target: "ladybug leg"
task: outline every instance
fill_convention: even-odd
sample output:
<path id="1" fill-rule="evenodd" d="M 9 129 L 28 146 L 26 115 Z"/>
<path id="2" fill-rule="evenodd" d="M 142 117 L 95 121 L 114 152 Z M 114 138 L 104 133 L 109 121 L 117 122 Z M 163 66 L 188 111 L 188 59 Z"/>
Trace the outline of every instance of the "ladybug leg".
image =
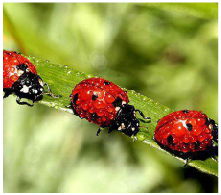
<path id="1" fill-rule="evenodd" d="M 138 138 L 136 136 L 132 135 L 131 137 L 133 141 L 134 142 L 138 140 Z"/>
<path id="2" fill-rule="evenodd" d="M 187 158 L 185 163 L 184 167 L 187 167 L 189 163 L 191 160 L 190 158 Z"/>
<path id="3" fill-rule="evenodd" d="M 43 93 L 47 95 L 48 95 L 54 98 L 58 98 L 63 97 L 61 95 L 57 95 L 53 94 L 48 84 L 46 83 L 44 83 L 44 86 L 46 86 L 48 91 L 48 92 Z"/>
<path id="4" fill-rule="evenodd" d="M 115 129 L 110 128 L 108 129 L 108 133 L 110 133 Z"/>
<path id="5" fill-rule="evenodd" d="M 99 136 L 100 132 L 101 134 L 102 128 L 100 127 L 97 132 L 96 135 Z"/>
<path id="6" fill-rule="evenodd" d="M 5 91 L 4 89 L 4 94 L 3 98 L 5 98 L 12 94 L 12 92 L 11 91 L 6 89 Z"/>
<path id="7" fill-rule="evenodd" d="M 71 104 L 64 107 L 71 109 L 72 108 Z"/>
<path id="8" fill-rule="evenodd" d="M 136 109 L 135 112 L 138 112 L 144 119 L 148 119 L 150 122 L 151 118 L 149 117 L 145 117 L 145 116 L 140 110 Z"/>
<path id="9" fill-rule="evenodd" d="M 33 105 L 34 104 L 30 104 L 26 102 L 22 102 L 20 101 L 21 99 L 22 98 L 18 97 L 17 96 L 16 101 L 19 105 L 27 105 L 32 107 Z"/>

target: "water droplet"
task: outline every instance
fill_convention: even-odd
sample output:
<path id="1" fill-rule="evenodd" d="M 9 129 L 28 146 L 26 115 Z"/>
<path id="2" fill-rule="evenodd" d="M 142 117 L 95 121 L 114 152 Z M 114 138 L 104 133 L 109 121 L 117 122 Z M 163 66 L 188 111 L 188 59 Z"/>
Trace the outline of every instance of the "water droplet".
<path id="1" fill-rule="evenodd" d="M 151 103 L 154 101 L 151 99 L 147 100 Z"/>
<path id="2" fill-rule="evenodd" d="M 130 91 L 133 95 L 135 92 L 134 90 L 130 90 Z"/>
<path id="3" fill-rule="evenodd" d="M 169 110 L 169 108 L 165 108 L 165 110 L 163 111 L 168 112 Z"/>
<path id="4" fill-rule="evenodd" d="M 142 133 L 140 133 L 136 135 L 137 139 L 140 141 L 144 141 L 146 138 L 146 136 Z"/>
<path id="5" fill-rule="evenodd" d="M 53 101 L 51 104 L 52 107 L 56 107 L 56 105 Z"/>

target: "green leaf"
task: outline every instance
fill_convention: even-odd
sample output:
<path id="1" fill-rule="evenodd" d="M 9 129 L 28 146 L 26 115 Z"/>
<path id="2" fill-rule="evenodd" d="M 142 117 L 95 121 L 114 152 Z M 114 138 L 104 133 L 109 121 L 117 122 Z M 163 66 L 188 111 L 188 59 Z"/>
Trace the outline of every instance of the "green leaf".
<path id="1" fill-rule="evenodd" d="M 188 16 L 192 16 L 202 18 L 212 18 L 217 19 L 218 15 L 218 4 L 216 3 L 150 3 L 148 4 L 143 4 L 147 7 L 156 8 L 167 12 L 170 14 L 180 14 Z M 139 5 L 138 3 L 137 5 Z"/>
<path id="2" fill-rule="evenodd" d="M 69 96 L 73 88 L 77 84 L 82 80 L 88 78 L 93 77 L 93 75 L 78 72 L 75 68 L 64 65 L 53 64 L 48 61 L 43 60 L 33 57 L 28 57 L 32 63 L 36 65 L 39 74 L 44 81 L 44 82 L 48 83 L 53 93 L 58 94 L 63 96 L 58 99 L 54 99 L 51 97 L 45 95 L 43 100 L 39 102 L 50 107 L 67 112 L 72 113 L 72 110 L 65 107 L 70 104 L 70 100 Z M 160 150 L 169 154 L 169 153 L 159 147 L 153 140 L 154 130 L 158 120 L 162 117 L 172 112 L 173 110 L 145 96 L 135 92 L 131 90 L 127 90 L 129 95 L 130 103 L 143 112 L 147 116 L 151 116 L 151 123 L 147 123 L 141 120 L 141 131 L 137 135 L 137 139 L 156 148 L 156 152 Z M 218 175 L 218 162 L 210 158 L 204 161 L 198 160 L 192 160 L 188 165 L 196 168 L 204 172 L 209 174 Z M 173 157 L 181 161 L 185 164 L 185 160 L 175 157 Z M 77 117 L 76 115 L 72 117 Z"/>

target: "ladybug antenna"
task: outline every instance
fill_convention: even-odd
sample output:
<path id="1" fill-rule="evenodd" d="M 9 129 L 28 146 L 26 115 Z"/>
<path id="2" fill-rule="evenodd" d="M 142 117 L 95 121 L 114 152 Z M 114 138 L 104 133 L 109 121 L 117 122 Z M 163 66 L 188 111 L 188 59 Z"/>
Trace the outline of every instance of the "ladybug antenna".
<path id="1" fill-rule="evenodd" d="M 146 119 L 150 120 L 147 122 L 150 122 L 151 118 L 149 117 L 144 117 L 146 116 L 142 113 L 144 112 L 139 111 L 141 110 L 135 109 L 135 112 L 138 112 L 140 115 L 141 116 L 145 119 Z"/>
<path id="2" fill-rule="evenodd" d="M 53 94 L 48 84 L 46 83 L 44 83 L 44 86 L 46 86 L 48 91 L 46 92 L 44 92 L 44 94 L 49 95 L 49 96 L 54 98 L 58 98 L 63 97 L 61 95 L 57 95 Z"/>

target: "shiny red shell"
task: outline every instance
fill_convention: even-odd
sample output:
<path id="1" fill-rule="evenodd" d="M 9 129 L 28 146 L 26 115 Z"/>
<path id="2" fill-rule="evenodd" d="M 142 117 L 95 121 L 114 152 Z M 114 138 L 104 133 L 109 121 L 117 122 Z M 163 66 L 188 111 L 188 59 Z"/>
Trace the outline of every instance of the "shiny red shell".
<path id="1" fill-rule="evenodd" d="M 19 54 L 13 51 L 8 51 L 4 50 L 3 53 L 3 88 L 11 88 L 14 82 L 16 82 L 23 72 L 17 68 L 17 64 L 18 65 L 24 64 L 28 66 L 28 71 L 33 72 L 31 73 L 37 74 L 35 66 L 26 58 Z"/>
<path id="2" fill-rule="evenodd" d="M 101 126 L 108 126 L 115 117 L 118 111 L 116 107 L 113 103 L 117 98 L 128 104 L 129 100 L 127 94 L 127 92 L 123 90 L 118 86 L 113 83 L 102 78 L 89 78 L 91 79 L 86 79 L 77 84 L 73 90 L 71 96 L 71 103 L 74 111 L 76 115 L 80 116 L 82 118 L 86 118 L 90 122 L 92 122 Z"/>
<path id="3" fill-rule="evenodd" d="M 212 126 L 208 124 L 208 117 L 204 114 L 200 112 L 191 110 L 185 110 L 183 111 L 177 111 L 170 114 L 160 119 L 155 130 L 154 137 L 155 141 L 161 145 L 174 151 L 185 153 L 192 153 L 200 151 L 204 151 L 211 147 L 213 143 Z"/>

